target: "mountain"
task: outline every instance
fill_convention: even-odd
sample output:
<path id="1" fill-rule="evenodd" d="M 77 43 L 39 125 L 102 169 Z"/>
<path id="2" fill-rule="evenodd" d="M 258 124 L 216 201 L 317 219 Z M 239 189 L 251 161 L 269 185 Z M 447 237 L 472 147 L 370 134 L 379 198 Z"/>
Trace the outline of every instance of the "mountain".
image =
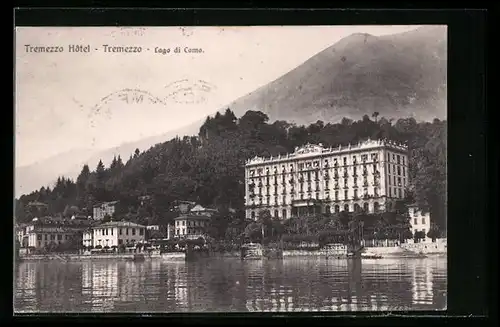
<path id="1" fill-rule="evenodd" d="M 199 128 L 204 121 L 200 120 L 179 129 L 160 135 L 146 138 L 133 142 L 123 144 L 116 147 L 102 150 L 86 149 L 74 149 L 57 155 L 33 164 L 15 168 L 15 196 L 18 197 L 23 194 L 27 194 L 44 186 L 52 186 L 60 175 L 70 178 L 75 179 L 81 171 L 83 165 L 88 164 L 91 170 L 95 169 L 100 159 L 107 167 L 115 155 L 120 155 L 124 163 L 136 149 L 144 151 L 156 144 L 164 142 L 176 136 L 192 135 L 197 134 Z"/>
<path id="2" fill-rule="evenodd" d="M 337 121 L 343 117 L 357 119 L 366 114 L 370 115 L 376 111 L 382 116 L 398 118 L 412 116 L 418 120 L 428 120 L 446 117 L 447 57 L 447 30 L 445 26 L 425 26 L 409 32 L 377 37 L 367 34 L 353 34 L 337 42 L 278 79 L 235 101 L 228 106 L 239 116 L 248 110 L 259 110 L 266 113 L 271 120 L 286 120 L 301 124 L 307 124 L 318 120 L 329 121 Z"/>
<path id="3" fill-rule="evenodd" d="M 358 119 L 365 114 L 371 115 L 375 111 L 384 116 L 395 118 L 412 116 L 418 120 L 428 121 L 437 118 L 446 119 L 447 33 L 446 27 L 438 26 L 427 26 L 408 32 L 378 37 L 367 34 L 353 34 L 341 40 L 311 58 L 285 75 L 247 95 L 236 100 L 223 108 L 230 107 L 237 116 L 241 116 L 248 110 L 258 110 L 267 114 L 271 120 L 284 120 L 300 124 L 307 124 L 321 120 L 328 122 L 337 122 L 343 117 Z M 16 195 L 28 193 L 45 185 L 51 184 L 61 175 L 72 178 L 76 177 L 86 162 L 93 170 L 101 158 L 107 166 L 115 155 L 120 155 L 125 162 L 137 147 L 143 151 L 158 143 L 164 142 L 177 135 L 181 136 L 197 134 L 199 128 L 203 123 L 203 119 L 180 129 L 101 151 L 74 150 L 43 161 L 37 164 L 16 169 Z"/>

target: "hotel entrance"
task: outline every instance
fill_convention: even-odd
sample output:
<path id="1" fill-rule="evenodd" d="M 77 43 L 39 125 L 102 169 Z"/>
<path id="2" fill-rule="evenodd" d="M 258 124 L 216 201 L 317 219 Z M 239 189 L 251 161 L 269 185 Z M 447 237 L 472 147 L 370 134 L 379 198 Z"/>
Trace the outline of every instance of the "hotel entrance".
<path id="1" fill-rule="evenodd" d="M 292 217 L 297 217 L 312 216 L 318 214 L 322 212 L 320 203 L 318 201 L 314 200 L 297 200 L 293 202 L 292 213 Z"/>

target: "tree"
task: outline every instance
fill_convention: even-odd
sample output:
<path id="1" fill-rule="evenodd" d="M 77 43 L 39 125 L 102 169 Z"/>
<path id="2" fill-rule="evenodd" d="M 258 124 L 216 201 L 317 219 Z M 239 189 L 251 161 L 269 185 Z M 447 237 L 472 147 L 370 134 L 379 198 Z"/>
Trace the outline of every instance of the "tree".
<path id="1" fill-rule="evenodd" d="M 372 116 L 375 120 L 376 123 L 377 121 L 377 119 L 379 115 L 379 112 L 375 111 L 376 112 L 373 112 Z"/>
<path id="2" fill-rule="evenodd" d="M 430 229 L 427 233 L 427 237 L 431 238 L 433 243 L 435 240 L 441 236 L 441 232 L 439 229 L 438 225 L 434 223 L 432 223 Z"/>

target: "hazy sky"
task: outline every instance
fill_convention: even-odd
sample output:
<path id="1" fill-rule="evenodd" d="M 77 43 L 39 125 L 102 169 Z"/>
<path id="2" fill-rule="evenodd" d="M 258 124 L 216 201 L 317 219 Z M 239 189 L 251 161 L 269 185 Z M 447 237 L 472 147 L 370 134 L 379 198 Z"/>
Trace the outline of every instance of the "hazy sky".
<path id="1" fill-rule="evenodd" d="M 95 27 L 24 27 L 16 29 L 16 167 L 23 166 L 75 148 L 105 148 L 163 133 L 188 124 L 214 112 L 232 101 L 279 77 L 342 38 L 353 33 L 369 33 L 373 35 L 392 34 L 414 29 L 419 26 L 301 26 L 297 27 L 158 27 L 135 29 L 131 28 Z M 211 85 L 202 102 L 190 104 L 166 100 L 162 103 L 127 104 L 121 97 L 109 97 L 106 103 L 100 102 L 105 96 L 124 89 L 138 89 L 148 92 L 163 100 L 173 89 L 164 89 L 168 84 L 184 79 L 191 81 L 203 80 Z M 203 53 L 162 55 L 154 51 L 156 47 L 172 49 L 176 47 L 203 48 Z M 105 53 L 102 46 L 142 46 L 142 53 Z M 61 53 L 35 53 L 26 51 L 26 46 L 61 46 L 65 50 Z M 91 53 L 70 53 L 67 48 L 72 44 L 91 45 Z"/>

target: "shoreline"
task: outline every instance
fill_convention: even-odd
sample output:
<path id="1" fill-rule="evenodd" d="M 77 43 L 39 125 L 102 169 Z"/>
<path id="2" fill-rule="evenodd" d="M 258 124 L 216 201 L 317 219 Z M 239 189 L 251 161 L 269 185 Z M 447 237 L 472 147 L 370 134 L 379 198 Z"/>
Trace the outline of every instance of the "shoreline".
<path id="1" fill-rule="evenodd" d="M 152 260 L 175 261 L 186 261 L 186 254 L 182 252 L 169 252 L 171 253 L 153 254 L 144 253 L 135 254 L 131 253 L 123 254 L 59 254 L 29 255 L 24 255 L 16 257 L 16 262 L 43 261 L 51 261 L 55 260 L 68 262 L 89 261 L 114 260 L 125 261 L 143 261 Z M 302 257 L 319 258 L 326 258 L 330 257 L 333 259 L 335 255 L 327 256 L 323 251 L 283 250 L 283 258 L 298 258 Z M 418 257 L 408 256 L 407 252 L 394 251 L 386 252 L 386 248 L 382 248 L 378 251 L 373 251 L 374 248 L 369 248 L 370 254 L 377 254 L 381 255 L 381 259 L 410 259 Z M 239 253 L 225 252 L 227 253 L 213 253 L 208 256 L 196 256 L 192 259 L 196 260 L 200 259 L 241 258 Z M 427 258 L 431 257 L 447 257 L 447 251 L 438 251 L 434 252 L 423 253 Z M 349 259 L 349 257 L 340 257 L 343 259 Z M 361 256 L 360 259 L 369 259 Z"/>
<path id="2" fill-rule="evenodd" d="M 57 254 L 29 255 L 19 256 L 17 261 L 21 262 L 32 261 L 50 261 L 54 260 L 63 261 L 84 261 L 115 260 L 136 261 L 140 261 L 156 259 L 176 261 L 185 261 L 185 253 L 179 252 L 171 252 L 173 253 L 153 254 L 145 254 L 141 253 L 137 254 L 95 254 L 91 255 L 79 254 Z"/>

